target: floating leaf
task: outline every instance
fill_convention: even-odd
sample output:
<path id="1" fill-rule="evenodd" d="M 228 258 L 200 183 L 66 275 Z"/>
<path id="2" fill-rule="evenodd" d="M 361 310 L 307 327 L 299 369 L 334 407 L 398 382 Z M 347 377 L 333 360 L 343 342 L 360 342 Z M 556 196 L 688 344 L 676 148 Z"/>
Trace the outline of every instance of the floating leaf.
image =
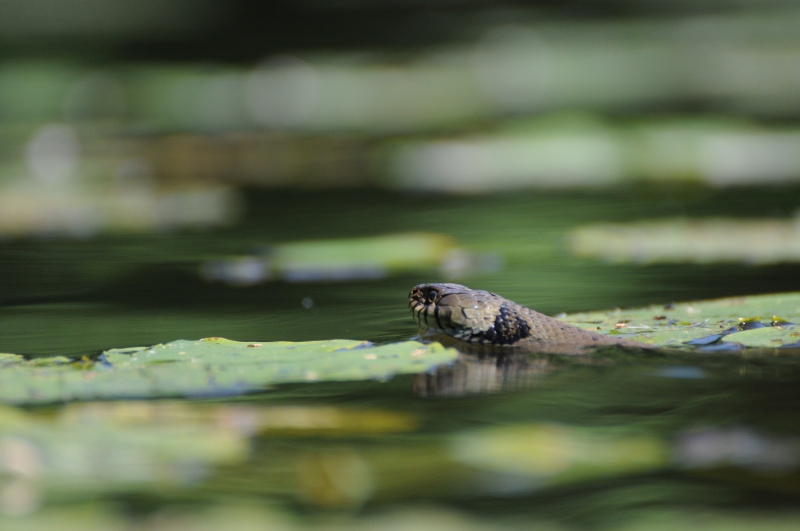
<path id="1" fill-rule="evenodd" d="M 728 335 L 722 340 L 726 342 L 735 342 L 750 347 L 780 347 L 800 341 L 800 328 L 796 327 L 764 327 L 756 329 L 752 329 Z"/>
<path id="2" fill-rule="evenodd" d="M 571 481 L 599 477 L 656 470 L 667 466 L 669 453 L 667 444 L 653 437 L 611 437 L 603 433 L 565 426 L 537 424 L 494 427 L 460 435 L 454 440 L 453 451 L 455 460 L 478 468 L 502 473 L 527 476 L 550 482 Z"/>
<path id="3" fill-rule="evenodd" d="M 421 420 L 414 414 L 386 409 L 371 409 L 328 406 L 270 406 L 243 404 L 225 404 L 177 400 L 123 401 L 81 402 L 69 404 L 62 409 L 60 422 L 68 424 L 95 424 L 110 423 L 127 426 L 182 425 L 216 426 L 249 436 L 256 433 L 262 436 L 302 437 L 307 436 L 366 436 L 415 431 L 419 426 Z"/>
<path id="4" fill-rule="evenodd" d="M 0 196 L 0 236 L 51 235 L 84 236 L 98 232 L 145 232 L 189 226 L 203 227 L 227 224 L 236 217 L 239 198 L 237 191 L 229 187 L 210 186 L 178 189 L 168 193 L 158 193 L 143 189 L 129 190 L 122 188 L 110 192 L 100 188 L 92 190 L 85 186 L 79 187 L 73 185 L 73 189 L 66 188 L 58 194 L 47 193 L 39 186 L 5 188 Z"/>
<path id="5" fill-rule="evenodd" d="M 86 416 L 62 415 L 54 419 L 51 415 L 39 415 L 0 405 L 0 462 L 5 463 L 3 488 L 7 498 L 0 500 L 0 512 L 18 514 L 33 511 L 51 495 L 74 498 L 94 493 L 149 491 L 154 485 L 177 486 L 199 481 L 209 474 L 213 465 L 242 463 L 248 457 L 249 449 L 248 436 L 230 425 L 196 422 L 190 418 L 173 418 L 171 423 L 141 422 L 133 426 L 111 419 L 96 422 Z"/>
<path id="6" fill-rule="evenodd" d="M 418 373 L 455 360 L 457 352 L 435 343 L 427 345 L 411 341 L 379 346 L 364 342 L 345 340 L 302 342 L 247 343 L 216 338 L 194 341 L 180 340 L 157 346 L 108 350 L 95 362 L 66 363 L 66 357 L 59 363 L 28 362 L 19 357 L 0 361 L 5 365 L 0 372 L 0 401 L 11 404 L 32 404 L 74 400 L 238 394 L 260 390 L 277 383 L 385 379 L 399 373 Z"/>
<path id="7" fill-rule="evenodd" d="M 711 345 L 724 340 L 728 346 L 736 342 L 749 347 L 773 348 L 800 341 L 800 327 L 793 326 L 786 321 L 797 322 L 800 317 L 800 292 L 769 295 L 741 297 L 667 305 L 658 305 L 637 309 L 581 313 L 567 315 L 561 319 L 580 327 L 618 335 L 655 346 L 673 347 L 686 345 L 701 346 Z M 762 319 L 753 316 L 782 316 L 778 319 L 766 317 Z M 625 322 L 625 327 L 617 328 L 616 323 Z"/>
<path id="8" fill-rule="evenodd" d="M 740 262 L 764 264 L 800 261 L 800 226 L 796 221 L 775 219 L 769 220 L 737 220 L 729 219 L 687 220 L 682 218 L 663 221 L 646 220 L 627 224 L 602 224 L 579 227 L 572 231 L 569 241 L 570 250 L 577 256 L 603 259 L 611 262 L 658 263 L 694 262 L 699 263 L 726 262 Z"/>
<path id="9" fill-rule="evenodd" d="M 248 458 L 251 437 L 358 436 L 371 436 L 412 431 L 418 427 L 419 419 L 414 415 L 400 411 L 326 406 L 260 406 L 252 404 L 226 404 L 178 400 L 75 402 L 59 409 L 29 411 L 0 405 L 0 461 L 3 473 L 2 489 L 8 498 L 0 498 L 0 513 L 22 514 L 35 510 L 50 497 L 74 499 L 99 493 L 151 491 L 155 487 L 178 487 L 201 482 L 219 465 L 242 464 Z"/>
<path id="10" fill-rule="evenodd" d="M 497 254 L 475 254 L 457 246 L 453 238 L 444 234 L 418 232 L 413 233 L 387 234 L 373 237 L 289 242 L 266 247 L 261 253 L 208 261 L 201 267 L 201 274 L 207 281 L 218 281 L 237 286 L 251 285 L 278 278 L 290 282 L 348 281 L 380 278 L 399 273 L 440 271 L 445 277 L 458 277 L 478 272 L 495 271 L 502 266 L 502 261 Z"/>

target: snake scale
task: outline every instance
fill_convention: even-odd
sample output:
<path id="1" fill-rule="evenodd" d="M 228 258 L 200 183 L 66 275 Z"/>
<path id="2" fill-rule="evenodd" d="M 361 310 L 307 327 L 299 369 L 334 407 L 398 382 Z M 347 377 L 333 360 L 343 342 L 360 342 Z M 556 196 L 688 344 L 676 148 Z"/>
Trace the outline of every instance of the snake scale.
<path id="1" fill-rule="evenodd" d="M 433 283 L 416 285 L 409 294 L 409 306 L 423 336 L 452 343 L 493 349 L 502 348 L 514 348 L 525 351 L 567 354 L 581 354 L 600 346 L 618 346 L 632 348 L 653 348 L 647 345 L 619 337 L 611 336 L 573 326 L 535 311 L 488 291 L 474 290 L 461 285 L 448 283 Z"/>

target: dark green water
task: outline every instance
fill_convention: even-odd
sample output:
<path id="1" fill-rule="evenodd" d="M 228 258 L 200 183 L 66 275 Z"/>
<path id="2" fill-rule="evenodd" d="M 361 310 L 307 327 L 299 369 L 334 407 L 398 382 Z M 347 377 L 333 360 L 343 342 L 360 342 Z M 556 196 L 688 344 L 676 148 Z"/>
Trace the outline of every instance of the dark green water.
<path id="1" fill-rule="evenodd" d="M 765 523 L 775 527 L 799 525 L 800 465 L 798 417 L 800 410 L 800 361 L 792 351 L 780 356 L 754 352 L 657 356 L 610 352 L 602 363 L 581 363 L 549 358 L 542 362 L 474 363 L 430 375 L 396 377 L 392 381 L 283 386 L 266 393 L 228 400 L 236 404 L 377 408 L 414 414 L 421 424 L 415 432 L 377 437 L 323 438 L 256 437 L 252 456 L 246 464 L 222 467 L 197 486 L 130 496 L 98 493 L 97 498 L 136 520 L 172 504 L 199 508 L 241 499 L 270 506 L 309 525 L 330 519 L 418 517 L 422 526 L 445 528 L 418 508 L 432 507 L 477 528 L 492 523 L 515 527 L 538 521 L 560 528 L 691 526 L 696 514 L 707 515 L 709 528 L 726 522 Z M 567 230 L 582 223 L 674 216 L 784 217 L 793 214 L 799 196 L 797 189 L 760 188 L 713 191 L 688 186 L 579 193 L 529 193 L 480 197 L 393 194 L 382 192 L 249 192 L 247 215 L 239 225 L 223 230 L 142 236 L 109 236 L 86 241 L 32 240 L 0 242 L 0 351 L 34 355 L 87 355 L 109 348 L 213 336 L 258 341 L 347 338 L 386 342 L 405 340 L 416 333 L 405 302 L 410 286 L 439 279 L 436 272 L 360 282 L 307 284 L 269 283 L 244 289 L 203 282 L 197 271 L 203 260 L 248 252 L 259 245 L 293 240 L 348 237 L 420 230 L 447 233 L 472 251 L 498 253 L 505 265 L 498 271 L 462 280 L 471 287 L 488 289 L 549 314 L 744 294 L 800 290 L 796 266 L 702 265 L 618 266 L 571 258 L 562 244 Z M 585 435 L 588 452 L 607 441 L 648 440 L 667 452 L 659 463 L 631 473 L 587 473 L 585 477 L 531 480 L 530 473 L 478 472 L 453 457 L 453 441 L 480 428 L 554 426 Z M 330 501 L 302 478 L 335 477 L 329 468 L 367 467 L 371 479 L 369 493 Z M 490 373 L 495 393 L 455 392 L 467 371 Z M 307 296 L 315 302 L 309 310 L 300 303 Z"/>

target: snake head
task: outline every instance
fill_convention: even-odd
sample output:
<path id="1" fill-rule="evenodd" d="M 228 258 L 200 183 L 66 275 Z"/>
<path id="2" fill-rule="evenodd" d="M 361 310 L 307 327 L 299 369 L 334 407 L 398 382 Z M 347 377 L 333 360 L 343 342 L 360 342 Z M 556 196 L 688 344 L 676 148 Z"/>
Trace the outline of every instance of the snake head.
<path id="1" fill-rule="evenodd" d="M 409 294 L 409 305 L 413 317 L 420 327 L 421 335 L 425 336 L 446 335 L 462 341 L 473 343 L 500 345 L 510 344 L 530 334 L 528 324 L 517 310 L 519 306 L 491 292 L 471 289 L 461 285 L 445 283 L 416 285 Z"/>

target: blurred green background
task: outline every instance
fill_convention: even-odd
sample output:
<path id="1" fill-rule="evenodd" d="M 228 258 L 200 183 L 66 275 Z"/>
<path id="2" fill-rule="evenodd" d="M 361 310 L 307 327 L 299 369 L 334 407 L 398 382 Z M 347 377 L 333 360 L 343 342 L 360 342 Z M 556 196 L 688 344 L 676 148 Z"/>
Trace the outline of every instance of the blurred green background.
<path id="1" fill-rule="evenodd" d="M 214 336 L 246 341 L 298 341 L 341 338 L 393 343 L 416 334 L 405 300 L 416 283 L 450 280 L 499 293 L 548 314 L 800 289 L 800 6 L 786 0 L 682 1 L 297 0 L 265 3 L 250 0 L 0 0 L 0 352 L 92 358 L 104 349 Z M 455 396 L 445 382 L 459 371 L 431 376 L 445 391 L 421 394 L 419 378 L 399 377 L 390 382 L 291 385 L 249 397 L 175 402 L 86 405 L 90 418 L 71 405 L 0 412 L 0 520 L 10 529 L 224 529 L 236 520 L 241 528 L 369 527 L 458 529 L 536 526 L 557 529 L 790 529 L 798 526 L 798 432 L 791 405 L 797 403 L 795 355 L 732 354 L 709 358 L 612 359 L 608 366 L 554 363 L 556 369 L 506 368 L 467 363 L 473 378 L 523 379 L 499 393 Z M 413 426 L 377 435 L 362 427 L 331 441 L 314 426 L 352 426 L 351 412 L 377 407 L 376 419 L 411 414 Z M 303 407 L 312 435 L 262 428 L 276 407 Z M 179 430 L 188 455 L 162 445 Z M 518 474 L 508 472 L 508 459 L 529 462 Z M 241 428 L 255 414 L 261 428 Z M 537 469 L 553 459 L 563 467 Z"/>

